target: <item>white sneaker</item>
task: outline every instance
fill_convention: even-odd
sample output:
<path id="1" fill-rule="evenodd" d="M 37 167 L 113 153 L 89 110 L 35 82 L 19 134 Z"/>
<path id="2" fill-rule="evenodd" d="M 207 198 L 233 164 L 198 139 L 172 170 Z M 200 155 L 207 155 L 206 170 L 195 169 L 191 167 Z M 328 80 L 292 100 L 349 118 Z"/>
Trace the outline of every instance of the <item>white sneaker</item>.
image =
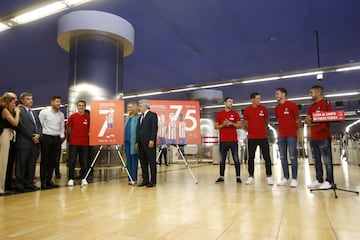
<path id="1" fill-rule="evenodd" d="M 290 185 L 290 187 L 295 188 L 296 188 L 298 184 L 296 179 L 292 179 Z"/>
<path id="2" fill-rule="evenodd" d="M 84 185 L 88 185 L 88 183 L 86 179 L 82 179 L 81 181 L 81 185 L 84 186 Z"/>
<path id="3" fill-rule="evenodd" d="M 308 185 L 308 188 L 312 189 L 315 188 L 319 188 L 321 184 L 321 182 L 320 184 L 318 180 L 315 180 L 315 181 Z"/>
<path id="4" fill-rule="evenodd" d="M 245 182 L 246 185 L 249 185 L 254 184 L 254 178 L 252 177 L 248 177 L 248 178 Z"/>
<path id="5" fill-rule="evenodd" d="M 68 180 L 67 186 L 74 186 L 74 181 L 75 180 L 72 179 Z"/>
<path id="6" fill-rule="evenodd" d="M 273 185 L 274 183 L 272 177 L 267 177 L 266 180 L 268 185 Z"/>
<path id="7" fill-rule="evenodd" d="M 329 189 L 333 186 L 327 181 L 324 181 L 319 187 L 319 189 Z"/>
<path id="8" fill-rule="evenodd" d="M 284 178 L 279 182 L 276 184 L 279 186 L 286 186 L 290 184 L 290 180 L 285 178 Z"/>

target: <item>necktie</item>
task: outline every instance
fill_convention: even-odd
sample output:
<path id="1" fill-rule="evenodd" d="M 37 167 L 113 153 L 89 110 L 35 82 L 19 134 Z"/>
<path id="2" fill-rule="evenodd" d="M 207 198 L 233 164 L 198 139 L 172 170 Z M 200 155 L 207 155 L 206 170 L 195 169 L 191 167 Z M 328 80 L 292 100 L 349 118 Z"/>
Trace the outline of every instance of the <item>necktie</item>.
<path id="1" fill-rule="evenodd" d="M 28 109 L 28 112 L 32 120 L 34 125 L 35 125 L 36 131 L 37 133 L 38 129 L 37 131 L 37 125 L 33 114 L 31 110 L 32 109 Z"/>
<path id="2" fill-rule="evenodd" d="M 144 114 L 141 114 L 140 121 L 140 123 L 141 125 L 144 117 Z"/>

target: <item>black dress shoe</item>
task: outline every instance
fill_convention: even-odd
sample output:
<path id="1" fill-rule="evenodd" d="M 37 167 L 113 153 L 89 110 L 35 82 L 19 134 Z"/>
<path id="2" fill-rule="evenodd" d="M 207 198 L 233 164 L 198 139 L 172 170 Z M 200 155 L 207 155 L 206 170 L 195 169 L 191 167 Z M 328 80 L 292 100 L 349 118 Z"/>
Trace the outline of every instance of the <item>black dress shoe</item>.
<path id="1" fill-rule="evenodd" d="M 40 189 L 43 190 L 44 190 L 52 188 L 46 185 L 48 184 L 41 184 L 41 185 Z"/>
<path id="2" fill-rule="evenodd" d="M 148 188 L 155 187 L 157 185 L 153 183 L 149 183 L 147 186 Z"/>
<path id="3" fill-rule="evenodd" d="M 29 186 L 25 188 L 25 191 L 31 191 L 29 192 L 33 191 L 36 191 L 40 189 L 39 187 L 32 185 L 34 186 Z"/>
<path id="4" fill-rule="evenodd" d="M 0 193 L 0 196 L 6 196 L 11 194 L 8 192 L 2 192 L 4 193 Z"/>
<path id="5" fill-rule="evenodd" d="M 23 188 L 16 188 L 15 191 L 17 193 L 24 193 L 25 191 L 25 189 Z"/>
<path id="6" fill-rule="evenodd" d="M 55 182 L 49 181 L 51 182 L 47 182 L 46 185 L 50 188 L 57 188 L 60 186 L 54 183 Z"/>
<path id="7" fill-rule="evenodd" d="M 140 187 L 141 187 L 149 185 L 149 183 L 147 182 L 143 182 L 137 185 Z"/>
<path id="8" fill-rule="evenodd" d="M 224 182 L 224 178 L 220 177 L 215 181 L 215 183 L 219 183 Z"/>

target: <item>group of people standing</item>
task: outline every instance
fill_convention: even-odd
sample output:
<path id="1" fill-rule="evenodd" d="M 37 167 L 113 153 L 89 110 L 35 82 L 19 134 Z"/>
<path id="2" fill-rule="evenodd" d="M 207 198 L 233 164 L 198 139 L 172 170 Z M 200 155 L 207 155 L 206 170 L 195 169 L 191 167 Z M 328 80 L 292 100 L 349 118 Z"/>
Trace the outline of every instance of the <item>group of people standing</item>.
<path id="1" fill-rule="evenodd" d="M 86 112 L 86 102 L 81 100 L 77 102 L 77 112 L 69 116 L 66 132 L 64 114 L 60 111 L 61 97 L 55 96 L 50 99 L 51 106 L 37 113 L 31 110 L 33 103 L 32 93 L 25 92 L 20 95 L 21 104 L 17 104 L 17 97 L 14 93 L 6 92 L 0 97 L 0 195 L 5 195 L 11 188 L 13 171 L 15 165 L 15 187 L 17 192 L 31 191 L 39 189 L 34 184 L 36 161 L 41 149 L 40 176 L 42 189 L 58 187 L 52 180 L 54 170 L 61 155 L 61 145 L 65 139 L 66 133 L 69 141 L 68 176 L 68 186 L 73 186 L 75 177 L 75 163 L 78 157 L 81 167 L 81 185 L 87 185 L 85 177 L 88 167 L 90 116 Z M 241 184 L 240 169 L 240 163 L 238 155 L 238 141 L 236 129 L 242 128 L 244 124 L 248 132 L 248 177 L 244 184 L 254 184 L 254 159 L 257 146 L 260 146 L 261 152 L 265 162 L 266 180 L 268 185 L 273 185 L 272 168 L 267 131 L 269 120 L 269 114 L 267 108 L 261 105 L 261 95 L 257 91 L 250 94 L 251 104 L 243 111 L 243 123 L 238 113 L 232 109 L 233 99 L 227 96 L 224 101 L 225 109 L 217 114 L 215 121 L 215 128 L 220 130 L 220 175 L 215 183 L 224 182 L 225 162 L 228 150 L 232 153 L 235 165 L 236 182 Z M 137 186 L 155 187 L 157 182 L 156 145 L 158 129 L 158 115 L 150 110 L 150 106 L 148 101 L 144 99 L 137 102 L 130 102 L 127 106 L 128 116 L 125 122 L 125 131 L 124 141 L 130 185 L 138 182 L 138 158 L 142 169 L 142 180 Z M 275 107 L 275 115 L 278 121 L 278 141 L 280 156 L 283 172 L 283 178 L 277 185 L 297 187 L 297 174 L 298 170 L 297 151 L 297 133 L 301 123 L 298 107 L 295 103 L 287 99 L 287 90 L 283 88 L 277 88 L 274 95 L 279 104 Z M 312 114 L 319 111 L 332 111 L 331 103 L 324 99 L 324 89 L 320 86 L 315 84 L 310 90 L 310 96 L 314 102 L 310 107 L 304 122 L 311 127 L 311 137 L 310 144 L 316 171 L 316 180 L 310 184 L 308 188 L 331 188 L 333 182 L 329 123 L 313 123 Z M 326 168 L 327 177 L 324 181 L 321 158 L 323 158 Z M 288 152 L 291 164 L 291 179 L 289 173 L 288 160 Z"/>
<path id="2" fill-rule="evenodd" d="M 297 149 L 298 128 L 300 127 L 302 122 L 300 118 L 298 106 L 294 102 L 287 100 L 287 89 L 279 87 L 275 91 L 275 97 L 278 103 L 275 109 L 275 115 L 278 121 L 278 143 L 283 173 L 283 179 L 277 183 L 280 186 L 286 186 L 297 187 L 298 168 Z M 312 114 L 321 111 L 332 111 L 331 103 L 324 99 L 324 90 L 322 86 L 316 85 L 310 89 L 310 93 L 313 103 L 308 110 L 307 115 L 304 121 L 311 129 L 310 145 L 313 158 L 315 162 L 316 178 L 308 187 L 313 188 L 327 189 L 333 187 L 333 174 L 331 154 L 330 129 L 328 123 L 319 123 L 313 122 Z M 251 105 L 246 108 L 243 113 L 243 122 L 248 132 L 248 172 L 249 176 L 245 182 L 246 185 L 254 184 L 254 159 L 257 146 L 260 146 L 261 152 L 265 161 L 266 181 L 268 185 L 273 185 L 271 156 L 270 156 L 267 129 L 269 122 L 269 114 L 267 108 L 261 105 L 261 95 L 257 91 L 250 94 Z M 218 113 L 215 120 L 215 128 L 220 130 L 220 176 L 216 181 L 216 183 L 224 182 L 225 163 L 228 150 L 230 150 L 234 160 L 236 175 L 236 182 L 241 183 L 240 172 L 240 163 L 238 155 L 238 141 L 236 129 L 243 127 L 239 114 L 232 109 L 233 100 L 230 96 L 224 99 L 225 109 Z M 326 179 L 324 180 L 323 176 L 322 157 L 326 167 Z M 288 152 L 291 164 L 291 179 L 289 173 Z"/>
<path id="3" fill-rule="evenodd" d="M 40 111 L 39 114 L 31 109 L 33 105 L 33 97 L 31 93 L 25 92 L 20 95 L 20 103 L 15 93 L 7 92 L 0 97 L 0 110 L 1 114 L 0 121 L 0 195 L 5 195 L 14 191 L 19 192 L 23 192 L 48 189 L 59 187 L 53 181 L 54 170 L 59 163 L 61 151 L 61 146 L 65 139 L 65 120 L 64 113 L 60 111 L 61 101 L 61 96 L 53 96 L 50 100 L 50 107 Z M 67 129 L 70 142 L 69 151 L 69 183 L 73 182 L 74 163 L 79 153 L 80 161 L 87 158 L 89 123 L 89 116 L 84 113 L 86 104 L 85 101 L 78 101 L 78 108 L 79 112 L 70 116 Z M 40 172 L 40 176 L 41 184 L 39 189 L 34 183 L 36 163 L 41 151 Z M 87 165 L 82 164 L 82 169 L 87 169 Z M 81 175 L 84 176 L 84 170 Z"/>
<path id="4" fill-rule="evenodd" d="M 125 137 L 124 137 L 127 166 L 131 179 L 129 176 L 129 184 L 137 183 L 138 158 L 140 162 L 142 173 L 142 181 L 136 185 L 140 187 L 146 186 L 149 187 L 155 187 L 157 180 L 156 148 L 156 144 L 158 128 L 158 115 L 154 112 L 150 111 L 150 106 L 147 100 L 143 99 L 138 102 L 130 102 L 127 106 L 128 116 L 125 121 Z"/>
<path id="5" fill-rule="evenodd" d="M 56 152 L 60 154 L 60 150 L 55 146 L 54 142 L 61 144 L 61 137 L 64 137 L 64 114 L 59 111 L 61 100 L 60 96 L 51 98 L 51 109 L 42 110 L 38 116 L 31 108 L 33 104 L 33 97 L 31 93 L 25 92 L 20 95 L 20 104 L 15 93 L 7 92 L 0 97 L 0 108 L 1 112 L 0 123 L 1 130 L 0 141 L 0 194 L 5 195 L 13 189 L 13 172 L 15 172 L 15 190 L 18 192 L 31 191 L 40 189 L 34 185 L 35 168 L 40 149 L 42 153 L 42 158 L 40 170 L 42 188 L 51 188 L 56 186 L 52 181 L 52 176 L 56 163 L 59 159 L 55 156 Z M 52 133 L 53 137 L 49 137 Z"/>

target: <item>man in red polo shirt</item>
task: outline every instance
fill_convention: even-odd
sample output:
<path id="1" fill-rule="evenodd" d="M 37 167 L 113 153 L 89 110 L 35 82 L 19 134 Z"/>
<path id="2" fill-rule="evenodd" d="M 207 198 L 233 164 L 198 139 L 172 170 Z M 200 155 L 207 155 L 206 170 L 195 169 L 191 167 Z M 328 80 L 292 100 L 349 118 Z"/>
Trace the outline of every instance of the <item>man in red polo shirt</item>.
<path id="1" fill-rule="evenodd" d="M 81 170 L 81 185 L 87 185 L 87 182 L 85 178 L 87 169 L 88 169 L 87 164 L 88 156 L 89 136 L 90 116 L 85 113 L 86 106 L 86 102 L 80 99 L 77 103 L 78 112 L 71 115 L 68 119 L 67 128 L 67 132 L 70 136 L 69 149 L 69 155 L 68 162 L 69 174 L 68 186 L 74 186 L 74 178 L 75 164 L 78 154 Z"/>
<path id="2" fill-rule="evenodd" d="M 253 92 L 250 96 L 251 101 L 251 105 L 244 110 L 244 123 L 248 130 L 248 168 L 249 176 L 245 183 L 249 185 L 254 183 L 254 162 L 255 154 L 257 146 L 261 146 L 260 147 L 263 157 L 265 161 L 266 171 L 266 178 L 268 185 L 273 185 L 270 153 L 269 152 L 269 145 L 267 133 L 267 126 L 269 121 L 269 117 L 268 110 L 264 106 L 260 105 L 261 97 L 258 92 Z"/>
<path id="3" fill-rule="evenodd" d="M 225 162 L 228 150 L 230 149 L 232 154 L 233 158 L 235 164 L 236 178 L 237 183 L 241 183 L 240 170 L 240 164 L 238 156 L 238 141 L 236 129 L 243 127 L 241 122 L 239 114 L 233 110 L 232 111 L 233 99 L 230 97 L 226 97 L 224 100 L 225 109 L 218 113 L 215 120 L 215 129 L 219 129 L 220 135 L 220 152 L 221 156 L 220 167 L 220 176 L 215 183 L 224 182 Z"/>
<path id="4" fill-rule="evenodd" d="M 325 111 L 332 111 L 331 103 L 324 99 L 323 94 L 324 90 L 322 86 L 316 85 L 310 89 L 310 95 L 314 103 L 310 107 L 307 113 L 307 117 L 305 119 L 305 123 L 311 127 L 311 134 L 310 145 L 312 154 L 315 164 L 316 176 L 316 180 L 307 187 L 312 188 L 328 189 L 332 187 L 333 181 L 333 174 L 331 154 L 330 129 L 328 123 L 316 123 L 312 122 L 312 115 L 314 112 Z M 327 177 L 325 182 L 323 176 L 323 168 L 321 158 L 323 158 L 325 164 Z"/>
<path id="5" fill-rule="evenodd" d="M 297 150 L 297 130 L 301 123 L 298 106 L 294 102 L 287 100 L 287 90 L 281 87 L 276 89 L 275 94 L 276 100 L 278 101 L 278 105 L 275 108 L 275 115 L 278 120 L 278 144 L 279 148 L 280 156 L 284 177 L 278 184 L 280 186 L 286 186 L 297 187 L 297 175 L 298 171 Z M 289 150 L 292 172 L 292 180 L 290 181 L 289 175 L 288 158 L 288 150 Z"/>

